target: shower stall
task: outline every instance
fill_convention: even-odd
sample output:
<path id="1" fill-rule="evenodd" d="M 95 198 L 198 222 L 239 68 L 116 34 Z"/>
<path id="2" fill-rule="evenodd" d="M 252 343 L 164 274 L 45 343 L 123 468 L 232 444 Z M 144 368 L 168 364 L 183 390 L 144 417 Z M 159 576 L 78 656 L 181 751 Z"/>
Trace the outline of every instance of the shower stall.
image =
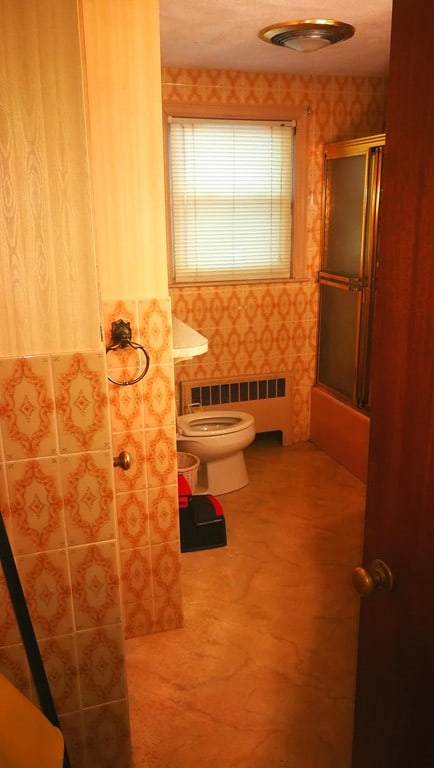
<path id="1" fill-rule="evenodd" d="M 311 439 L 363 479 L 365 479 L 369 434 L 371 345 L 375 298 L 375 278 L 377 259 L 382 162 L 385 136 L 382 134 L 366 138 L 326 145 L 324 159 L 324 207 L 321 269 L 318 274 L 320 294 L 318 348 L 316 384 L 312 391 Z"/>

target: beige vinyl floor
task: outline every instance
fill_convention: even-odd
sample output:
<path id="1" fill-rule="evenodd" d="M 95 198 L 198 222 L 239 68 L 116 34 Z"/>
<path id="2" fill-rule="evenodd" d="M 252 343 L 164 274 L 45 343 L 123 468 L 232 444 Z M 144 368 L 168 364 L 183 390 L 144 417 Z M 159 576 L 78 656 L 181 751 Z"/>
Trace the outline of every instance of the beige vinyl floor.
<path id="1" fill-rule="evenodd" d="M 225 512 L 228 546 L 182 554 L 185 627 L 176 630 L 127 641 L 127 664 L 134 765 L 139 768 L 350 768 L 359 598 L 351 587 L 351 569 L 361 560 L 365 488 L 359 480 L 310 443 L 284 448 L 274 435 L 257 439 L 245 452 L 250 481 L 244 489 L 219 497 Z"/>

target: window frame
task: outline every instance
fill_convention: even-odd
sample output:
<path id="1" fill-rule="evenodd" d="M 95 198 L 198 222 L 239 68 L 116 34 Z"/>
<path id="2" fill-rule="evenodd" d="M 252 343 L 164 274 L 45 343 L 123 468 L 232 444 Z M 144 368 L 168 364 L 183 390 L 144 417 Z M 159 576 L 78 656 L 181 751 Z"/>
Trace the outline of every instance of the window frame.
<path id="1" fill-rule="evenodd" d="M 170 189 L 170 170 L 168 142 L 169 119 L 173 117 L 180 118 L 198 118 L 209 119 L 218 118 L 234 120 L 279 120 L 296 122 L 296 138 L 294 164 L 294 190 L 291 272 L 286 279 L 290 281 L 306 277 L 306 223 L 308 120 L 308 112 L 306 108 L 287 105 L 277 105 L 273 107 L 242 106 L 185 104 L 164 103 L 163 108 L 163 128 L 165 173 L 166 227 L 169 287 L 176 287 L 200 285 L 219 285 L 239 283 L 253 283 L 282 282 L 283 277 L 273 278 L 260 278 L 224 280 L 210 280 L 197 283 L 189 282 L 178 282 L 174 280 L 173 266 Z"/>

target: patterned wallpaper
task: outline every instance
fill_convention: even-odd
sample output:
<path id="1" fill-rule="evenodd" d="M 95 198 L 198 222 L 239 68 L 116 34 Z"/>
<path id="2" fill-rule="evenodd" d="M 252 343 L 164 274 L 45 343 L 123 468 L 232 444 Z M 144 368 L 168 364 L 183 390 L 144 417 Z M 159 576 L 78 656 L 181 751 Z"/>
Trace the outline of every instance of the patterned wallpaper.
<path id="1" fill-rule="evenodd" d="M 384 131 L 386 81 L 382 79 L 353 78 L 320 76 L 290 76 L 259 73 L 172 68 L 162 70 L 163 100 L 167 104 L 202 105 L 212 111 L 214 106 L 228 105 L 232 111 L 238 105 L 255 116 L 255 107 L 290 105 L 307 110 L 309 117 L 308 176 L 306 199 L 306 279 L 263 283 L 184 287 L 170 287 L 174 314 L 208 338 L 209 350 L 207 354 L 176 367 L 176 380 L 209 379 L 240 375 L 291 372 L 293 384 L 292 413 L 294 442 L 308 439 L 310 428 L 310 391 L 315 378 L 318 308 L 318 295 L 315 277 L 319 267 L 322 194 L 322 148 L 324 143 L 375 134 Z"/>

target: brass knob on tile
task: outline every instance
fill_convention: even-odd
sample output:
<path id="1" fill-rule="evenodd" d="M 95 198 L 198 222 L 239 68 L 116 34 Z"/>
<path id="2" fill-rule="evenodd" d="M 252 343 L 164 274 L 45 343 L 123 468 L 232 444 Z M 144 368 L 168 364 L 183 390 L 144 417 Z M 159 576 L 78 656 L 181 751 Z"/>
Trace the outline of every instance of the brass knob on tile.
<path id="1" fill-rule="evenodd" d="M 130 454 L 126 451 L 122 451 L 119 455 L 113 459 L 113 467 L 119 467 L 125 471 L 129 469 L 131 465 L 131 459 Z"/>
<path id="2" fill-rule="evenodd" d="M 363 597 L 370 595 L 374 591 L 390 591 L 393 586 L 393 576 L 389 567 L 382 560 L 374 560 L 371 565 L 369 571 L 362 567 L 357 567 L 353 569 L 352 576 L 352 583 L 357 592 Z"/>

